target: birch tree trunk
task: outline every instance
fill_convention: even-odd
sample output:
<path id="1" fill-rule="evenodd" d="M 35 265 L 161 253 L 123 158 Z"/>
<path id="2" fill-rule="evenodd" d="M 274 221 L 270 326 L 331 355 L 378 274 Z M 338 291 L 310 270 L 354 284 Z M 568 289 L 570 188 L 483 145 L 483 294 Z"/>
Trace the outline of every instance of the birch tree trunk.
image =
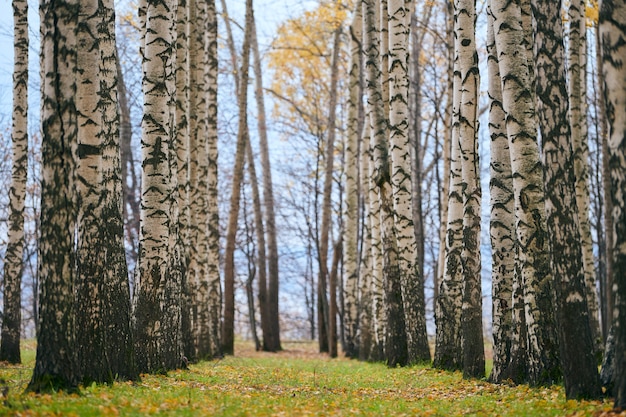
<path id="1" fill-rule="evenodd" d="M 80 379 L 76 346 L 75 309 L 74 291 L 75 281 L 75 251 L 76 203 L 75 180 L 77 137 L 76 90 L 76 33 L 78 14 L 78 3 L 71 1 L 43 1 L 40 6 L 41 32 L 42 114 L 42 168 L 40 230 L 38 253 L 39 295 L 39 322 L 37 350 L 34 371 L 27 390 L 35 392 L 53 392 L 60 389 L 69 390 L 76 389 Z"/>
<path id="2" fill-rule="evenodd" d="M 382 272 L 385 298 L 386 318 L 385 354 L 388 367 L 408 364 L 408 356 L 405 319 L 402 300 L 401 271 L 399 263 L 397 241 L 394 222 L 393 197 L 391 183 L 390 162 L 387 133 L 387 119 L 385 115 L 385 101 L 381 86 L 381 71 L 379 65 L 379 46 L 385 42 L 379 42 L 375 23 L 375 1 L 363 0 L 364 26 L 364 41 L 366 90 L 368 94 L 368 110 L 371 120 L 373 163 L 373 180 L 377 190 L 380 206 L 381 244 L 383 264 Z"/>
<path id="3" fill-rule="evenodd" d="M 21 363 L 20 343 L 21 321 L 21 290 L 24 244 L 24 212 L 28 165 L 28 51 L 29 45 L 28 22 L 28 4 L 26 0 L 13 0 L 14 17 L 14 54 L 13 87 L 12 128 L 11 134 L 12 142 L 12 178 L 9 193 L 8 241 L 5 254 L 4 267 L 3 317 L 0 340 L 0 361 L 6 361 L 13 364 Z"/>
<path id="4" fill-rule="evenodd" d="M 489 74 L 488 79 L 488 92 L 490 100 L 489 123 L 491 160 L 490 165 L 490 195 L 491 201 L 490 234 L 492 253 L 492 323 L 493 345 L 493 365 L 489 380 L 495 383 L 503 382 L 503 373 L 511 361 L 513 296 L 512 292 L 514 277 L 515 253 L 515 225 L 513 188 L 510 153 L 505 124 L 506 117 L 502 103 L 502 88 L 493 28 L 493 18 L 489 7 L 488 11 L 487 60 Z"/>
<path id="5" fill-rule="evenodd" d="M 533 4 L 537 28 L 536 41 L 537 96 L 539 123 L 542 139 L 546 200 L 547 230 L 552 251 L 551 260 L 556 299 L 556 315 L 558 324 L 560 356 L 567 398 L 597 398 L 601 392 L 587 302 L 575 186 L 574 157 L 572 149 L 564 60 L 563 32 L 559 4 L 551 1 L 535 0 Z"/>
<path id="6" fill-rule="evenodd" d="M 181 259 L 183 269 L 181 286 L 182 290 L 181 307 L 181 318 L 184 356 L 190 361 L 194 362 L 197 358 L 195 342 L 193 332 L 192 313 L 194 302 L 189 270 L 191 247 L 190 233 L 191 229 L 190 200 L 190 155 L 189 151 L 190 139 L 189 119 L 190 113 L 190 86 L 189 45 L 190 7 L 195 3 L 185 0 L 180 0 L 177 8 L 176 27 L 177 36 L 176 41 L 176 130 L 175 151 L 176 149 L 178 196 L 179 206 L 178 233 L 182 250 Z"/>
<path id="7" fill-rule="evenodd" d="M 461 324 L 461 345 L 463 353 L 463 373 L 465 378 L 482 378 L 485 374 L 485 362 L 482 321 L 481 264 L 480 259 L 481 205 L 480 168 L 478 156 L 478 122 L 477 118 L 479 83 L 478 57 L 475 38 L 476 17 L 475 0 L 458 0 L 456 6 L 455 29 L 459 61 L 461 98 L 459 110 L 459 121 L 463 192 L 463 248 L 461 254 L 463 273 Z"/>
<path id="8" fill-rule="evenodd" d="M 95 2 L 82 2 L 79 19 L 77 68 L 78 154 L 77 177 L 78 207 L 77 268 L 77 302 L 80 308 L 77 312 L 77 342 L 83 382 L 113 382 L 113 378 L 136 379 L 138 375 L 134 366 L 133 345 L 130 327 L 131 319 L 130 293 L 123 232 L 119 118 L 117 106 L 117 60 L 114 31 L 115 27 L 115 15 L 112 2 L 104 1 L 99 4 Z"/>
<path id="9" fill-rule="evenodd" d="M 359 280 L 360 269 L 358 253 L 359 233 L 359 159 L 359 144 L 361 136 L 361 122 L 360 117 L 362 105 L 361 60 L 361 53 L 362 25 L 363 21 L 360 2 L 356 2 L 352 22 L 350 28 L 350 47 L 351 55 L 349 73 L 348 132 L 346 136 L 345 155 L 345 199 L 343 249 L 344 247 L 344 297 L 345 301 L 343 323 L 345 335 L 345 354 L 349 357 L 359 357 L 359 342 L 358 338 L 359 322 L 358 316 L 360 307 L 358 302 Z"/>
<path id="10" fill-rule="evenodd" d="M 411 155 L 412 151 L 409 133 L 409 108 L 408 104 L 409 84 L 409 49 L 411 3 L 403 0 L 389 0 L 388 4 L 389 51 L 389 80 L 390 102 L 389 120 L 391 169 L 391 181 L 393 197 L 394 225 L 397 243 L 399 264 L 401 276 L 402 296 L 406 327 L 408 358 L 409 363 L 430 362 L 430 353 L 426 329 L 424 285 L 420 270 L 413 218 L 412 200 Z"/>
<path id="11" fill-rule="evenodd" d="M 180 367 L 182 355 L 181 329 L 176 327 L 177 320 L 176 315 L 180 318 L 180 310 L 171 305 L 176 298 L 176 294 L 171 294 L 180 283 L 175 282 L 179 276 L 178 266 L 171 240 L 171 224 L 178 221 L 172 217 L 173 194 L 172 149 L 175 137 L 174 115 L 175 79 L 175 56 L 168 52 L 175 50 L 175 4 L 171 2 L 149 2 L 145 6 L 145 27 L 143 65 L 144 115 L 142 119 L 142 202 L 138 280 L 135 293 L 135 310 L 136 360 L 140 372 L 162 372 Z"/>
<path id="12" fill-rule="evenodd" d="M 218 27 L 215 0 L 208 0 L 207 5 L 207 53 L 208 65 L 206 73 L 208 114 L 207 119 L 207 139 L 208 173 L 207 182 L 208 204 L 207 212 L 208 222 L 208 329 L 210 353 L 212 357 L 221 357 L 222 291 L 220 273 L 220 240 L 218 194 L 218 118 L 217 114 L 218 110 L 217 98 L 218 92 Z"/>
<path id="13" fill-rule="evenodd" d="M 515 203 L 516 225 L 516 241 L 518 257 L 520 288 L 524 290 L 525 319 L 528 344 L 527 365 L 531 385 L 551 384 L 560 378 L 558 345 L 552 308 L 553 292 L 553 279 L 550 272 L 548 235 L 546 224 L 542 169 L 537 141 L 534 96 L 533 70 L 528 55 L 518 53 L 519 46 L 527 44 L 526 28 L 522 26 L 524 9 L 530 6 L 524 2 L 519 4 L 493 0 L 492 5 L 495 37 L 502 82 L 503 107 L 507 115 L 506 125 L 511 157 Z"/>
<path id="14" fill-rule="evenodd" d="M 626 4 L 622 1 L 605 0 L 601 3 L 599 28 L 602 42 L 602 63 L 603 69 L 605 105 L 609 131 L 608 143 L 612 201 L 613 207 L 612 213 L 614 237 L 612 274 L 614 278 L 615 310 L 617 314 L 616 329 L 615 385 L 613 392 L 615 399 L 614 407 L 621 409 L 626 408 L 626 323 L 625 319 L 626 315 L 626 179 L 624 175 L 626 167 L 626 68 L 623 64 L 623 58 L 626 54 L 626 46 L 623 41 L 626 37 Z"/>
<path id="15" fill-rule="evenodd" d="M 463 284 L 462 246 L 463 242 L 463 186 L 460 133 L 460 107 L 461 103 L 460 72 L 458 53 L 455 40 L 453 72 L 452 107 L 449 181 L 447 203 L 446 231 L 445 240 L 440 244 L 445 245 L 443 273 L 439 283 L 436 303 L 435 320 L 437 325 L 435 351 L 433 363 L 434 367 L 447 370 L 461 370 L 463 361 L 460 330 L 462 304 Z"/>
<path id="16" fill-rule="evenodd" d="M 568 10 L 568 14 L 570 22 L 569 30 L 568 67 L 569 77 L 568 81 L 569 111 L 575 180 L 575 185 L 582 253 L 585 291 L 588 307 L 590 324 L 595 351 L 598 359 L 602 357 L 602 337 L 599 319 L 599 309 L 598 296 L 596 290 L 596 278 L 590 220 L 589 167 L 588 133 L 587 122 L 587 77 L 586 4 L 584 0 L 571 1 Z"/>

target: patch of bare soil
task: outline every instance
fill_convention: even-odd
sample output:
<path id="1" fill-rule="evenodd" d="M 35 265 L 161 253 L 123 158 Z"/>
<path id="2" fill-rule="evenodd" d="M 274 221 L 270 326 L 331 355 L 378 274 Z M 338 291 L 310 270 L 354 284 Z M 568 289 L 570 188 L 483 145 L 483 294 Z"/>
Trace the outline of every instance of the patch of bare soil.
<path id="1" fill-rule="evenodd" d="M 235 347 L 235 356 L 247 358 L 253 358 L 274 357 L 278 356 L 290 359 L 330 359 L 327 353 L 319 353 L 319 348 L 316 341 L 290 341 L 282 342 L 282 350 L 278 352 L 272 352 L 256 351 L 255 348 L 254 343 L 247 341 L 239 341 Z M 337 358 L 341 358 L 345 357 L 341 351 Z"/>

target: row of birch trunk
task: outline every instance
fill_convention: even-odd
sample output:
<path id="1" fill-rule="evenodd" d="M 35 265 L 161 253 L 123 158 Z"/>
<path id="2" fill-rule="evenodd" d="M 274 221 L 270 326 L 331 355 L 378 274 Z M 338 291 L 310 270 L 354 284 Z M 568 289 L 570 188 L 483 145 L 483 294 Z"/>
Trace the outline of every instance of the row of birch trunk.
<path id="1" fill-rule="evenodd" d="M 491 0 L 487 5 L 487 32 L 490 157 L 490 215 L 489 232 L 492 254 L 493 367 L 489 380 L 545 385 L 564 380 L 567 398 L 596 398 L 602 395 L 602 384 L 615 389 L 616 405 L 623 404 L 624 371 L 616 362 L 612 381 L 600 381 L 598 365 L 605 346 L 600 321 L 589 210 L 589 151 L 587 143 L 587 77 L 586 2 L 572 2 L 567 9 L 569 25 L 566 39 L 560 4 L 544 1 L 502 2 Z M 419 266 L 424 257 L 419 166 L 419 147 L 409 139 L 419 134 L 419 92 L 411 93 L 410 82 L 420 83 L 420 67 L 409 58 L 409 48 L 419 54 L 419 35 L 411 1 L 365 0 L 356 3 L 350 30 L 349 100 L 347 121 L 343 245 L 344 272 L 343 345 L 348 356 L 369 360 L 385 360 L 389 366 L 431 361 L 424 315 L 424 278 Z M 433 366 L 449 370 L 462 370 L 466 377 L 485 377 L 481 277 L 481 191 L 478 145 L 479 67 L 476 34 L 476 2 L 457 0 L 449 6 L 450 129 L 445 147 L 441 245 L 435 309 L 436 331 Z M 610 185 L 606 191 L 613 210 L 607 211 L 610 267 L 615 289 L 608 295 L 616 304 L 615 313 L 602 318 L 616 328 L 616 361 L 625 360 L 619 348 L 620 316 L 624 287 L 620 282 L 621 232 L 623 221 L 623 82 L 618 40 L 623 34 L 623 5 L 604 0 L 600 9 L 601 64 L 608 129 L 606 155 Z M 608 344 L 605 359 L 611 356 L 615 346 Z"/>

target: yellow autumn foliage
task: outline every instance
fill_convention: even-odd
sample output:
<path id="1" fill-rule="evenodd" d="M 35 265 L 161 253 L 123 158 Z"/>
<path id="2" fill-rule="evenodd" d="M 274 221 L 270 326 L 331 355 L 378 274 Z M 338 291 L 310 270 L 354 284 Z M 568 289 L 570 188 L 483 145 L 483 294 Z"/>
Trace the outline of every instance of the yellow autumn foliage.
<path id="1" fill-rule="evenodd" d="M 349 22 L 353 1 L 322 1 L 316 8 L 304 12 L 300 15 L 286 21 L 279 27 L 268 56 L 268 64 L 272 74 L 271 91 L 277 99 L 272 114 L 294 129 L 306 130 L 316 136 L 324 131 L 328 108 L 333 33 L 339 27 L 345 27 Z M 347 49 L 343 44 L 341 52 L 340 80 L 345 78 L 347 61 Z"/>

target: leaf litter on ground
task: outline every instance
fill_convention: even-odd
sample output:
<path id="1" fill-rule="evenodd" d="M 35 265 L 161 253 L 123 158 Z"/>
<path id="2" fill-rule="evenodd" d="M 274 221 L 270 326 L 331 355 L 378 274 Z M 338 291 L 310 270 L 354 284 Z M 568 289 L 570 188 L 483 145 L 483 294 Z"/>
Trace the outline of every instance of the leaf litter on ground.
<path id="1" fill-rule="evenodd" d="M 191 365 L 188 370 L 171 371 L 166 375 L 142 375 L 141 381 L 82 387 L 79 394 L 34 395 L 24 393 L 34 362 L 33 352 L 25 352 L 25 365 L 11 366 L 0 363 L 0 387 L 5 393 L 0 404 L 0 416 L 143 416 L 148 415 L 191 416 L 563 416 L 626 417 L 626 413 L 612 412 L 612 401 L 567 401 L 561 386 L 533 388 L 526 386 L 497 385 L 481 380 L 464 380 L 460 372 L 446 372 L 423 366 L 390 369 L 380 363 L 366 363 L 344 358 L 331 359 L 326 355 L 317 353 L 315 343 L 284 343 L 285 350 L 279 353 L 255 352 L 250 344 L 242 342 L 237 345 L 236 356 Z M 35 349 L 31 343 L 26 349 Z"/>

